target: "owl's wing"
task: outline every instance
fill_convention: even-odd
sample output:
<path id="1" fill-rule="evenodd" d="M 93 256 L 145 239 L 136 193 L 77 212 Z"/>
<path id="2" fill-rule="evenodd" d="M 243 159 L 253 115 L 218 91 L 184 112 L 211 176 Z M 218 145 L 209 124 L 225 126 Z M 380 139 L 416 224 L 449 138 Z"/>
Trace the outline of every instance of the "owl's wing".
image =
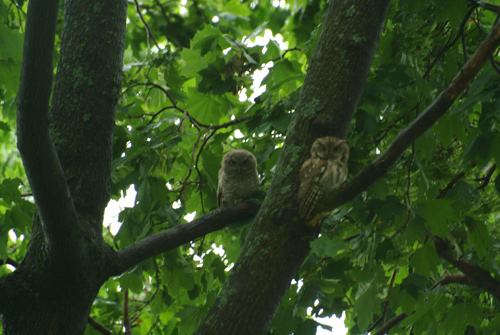
<path id="1" fill-rule="evenodd" d="M 327 161 L 316 157 L 314 157 L 306 161 L 301 168 L 300 174 L 301 176 L 301 183 L 299 189 L 299 214 L 303 219 L 308 219 L 322 196 L 323 192 L 320 186 L 321 179 L 327 166 Z"/>
<path id="2" fill-rule="evenodd" d="M 320 188 L 317 184 L 310 184 L 304 191 L 304 196 L 302 200 L 299 204 L 299 214 L 302 218 L 307 219 L 310 217 L 314 209 L 321 198 L 323 193 Z"/>
<path id="3" fill-rule="evenodd" d="M 220 208 L 223 206 L 223 192 L 222 187 L 219 186 L 217 192 L 217 207 Z"/>

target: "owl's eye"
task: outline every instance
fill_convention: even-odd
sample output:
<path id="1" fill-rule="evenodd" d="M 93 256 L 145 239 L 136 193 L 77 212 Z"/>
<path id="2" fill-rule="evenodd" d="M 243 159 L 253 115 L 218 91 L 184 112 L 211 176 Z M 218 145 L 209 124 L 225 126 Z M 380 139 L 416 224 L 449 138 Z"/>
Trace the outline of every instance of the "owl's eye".
<path id="1" fill-rule="evenodd" d="M 244 160 L 242 163 L 243 167 L 244 166 L 248 165 L 249 161 L 248 160 Z"/>
<path id="2" fill-rule="evenodd" d="M 235 166 L 236 165 L 236 161 L 232 159 L 231 159 L 229 163 L 230 163 L 231 166 Z"/>

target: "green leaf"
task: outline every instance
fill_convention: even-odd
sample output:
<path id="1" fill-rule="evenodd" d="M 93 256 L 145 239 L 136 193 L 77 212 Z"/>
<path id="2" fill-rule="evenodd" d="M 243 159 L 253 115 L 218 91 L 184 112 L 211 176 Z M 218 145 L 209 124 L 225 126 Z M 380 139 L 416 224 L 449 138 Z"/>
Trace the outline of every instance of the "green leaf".
<path id="1" fill-rule="evenodd" d="M 5 61 L 10 60 L 17 64 L 20 64 L 22 54 L 23 44 L 23 36 L 18 32 L 14 30 L 9 29 L 2 23 L 0 26 L 0 59 Z"/>
<path id="2" fill-rule="evenodd" d="M 489 255 L 492 248 L 492 240 L 487 228 L 485 224 L 480 221 L 470 219 L 466 221 L 470 232 L 469 235 L 469 239 L 474 249 L 478 254 L 481 259 Z"/>
<path id="3" fill-rule="evenodd" d="M 129 289 L 133 292 L 136 293 L 140 293 L 143 289 L 142 276 L 140 276 L 136 273 L 128 273 L 119 277 L 118 280 L 122 289 Z"/>
<path id="4" fill-rule="evenodd" d="M 432 234 L 445 238 L 449 230 L 447 222 L 452 218 L 452 210 L 449 201 L 445 199 L 437 199 L 426 203 L 422 206 L 417 209 L 417 214 L 421 216 L 427 220 L 426 225 L 430 230 Z"/>
<path id="5" fill-rule="evenodd" d="M 468 2 L 465 0 L 442 0 L 437 2 L 436 11 L 436 19 L 443 21 L 449 20 L 450 24 L 455 28 L 459 27 L 467 11 L 468 6 Z"/>
<path id="6" fill-rule="evenodd" d="M 324 236 L 321 236 L 311 242 L 311 249 L 313 253 L 320 257 L 335 257 L 340 252 L 347 248 L 347 244 L 342 239 L 338 238 L 334 238 L 330 239 Z"/>
<path id="7" fill-rule="evenodd" d="M 356 305 L 354 306 L 354 310 L 357 315 L 358 319 L 358 327 L 363 330 L 366 330 L 373 322 L 375 312 L 380 310 L 380 300 L 378 296 L 377 284 L 375 280 L 373 280 L 361 290 L 361 294 L 358 291 Z"/>
<path id="8" fill-rule="evenodd" d="M 418 249 L 410 260 L 410 266 L 414 267 L 415 273 L 420 274 L 423 276 L 428 276 L 433 273 L 437 272 L 437 267 L 439 263 L 439 257 L 436 252 L 435 248 L 432 242 L 428 242 L 422 247 Z"/>
<path id="9" fill-rule="evenodd" d="M 200 51 L 201 56 L 203 56 L 209 52 L 215 50 L 218 46 L 218 40 L 221 36 L 221 32 L 218 28 L 208 25 L 206 25 L 203 30 L 200 30 L 194 37 L 191 45 L 191 49 Z"/>
<path id="10" fill-rule="evenodd" d="M 182 75 L 188 77 L 192 77 L 200 71 L 208 66 L 208 63 L 202 58 L 200 50 L 190 49 L 185 49 L 181 50 L 181 55 L 185 65 L 182 69 L 181 72 Z"/>

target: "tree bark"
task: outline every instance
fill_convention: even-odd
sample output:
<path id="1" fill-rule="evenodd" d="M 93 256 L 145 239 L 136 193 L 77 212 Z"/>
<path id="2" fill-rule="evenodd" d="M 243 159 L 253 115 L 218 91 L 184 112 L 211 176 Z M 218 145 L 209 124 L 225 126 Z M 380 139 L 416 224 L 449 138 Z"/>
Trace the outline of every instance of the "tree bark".
<path id="1" fill-rule="evenodd" d="M 52 85 L 54 39 L 58 8 L 58 0 L 29 1 L 18 108 L 18 145 L 35 200 L 37 213 L 34 218 L 32 235 L 26 256 L 14 273 L 0 279 L 0 310 L 5 334 L 83 334 L 92 303 L 101 285 L 106 279 L 105 268 L 112 253 L 111 248 L 104 243 L 101 233 L 103 212 L 109 198 L 110 168 L 115 109 L 121 86 L 127 3 L 123 1 L 66 0 L 66 11 L 61 48 L 51 113 L 49 118 L 49 103 Z"/>
<path id="2" fill-rule="evenodd" d="M 301 92 L 301 96 L 288 130 L 286 140 L 267 197 L 256 218 L 243 249 L 218 298 L 195 334 L 264 334 L 292 279 L 310 250 L 309 243 L 316 234 L 307 229 L 298 215 L 296 195 L 299 184 L 299 172 L 301 165 L 309 155 L 310 146 L 316 137 L 332 135 L 344 138 L 363 89 L 388 9 L 389 1 L 330 1 L 322 31 Z"/>

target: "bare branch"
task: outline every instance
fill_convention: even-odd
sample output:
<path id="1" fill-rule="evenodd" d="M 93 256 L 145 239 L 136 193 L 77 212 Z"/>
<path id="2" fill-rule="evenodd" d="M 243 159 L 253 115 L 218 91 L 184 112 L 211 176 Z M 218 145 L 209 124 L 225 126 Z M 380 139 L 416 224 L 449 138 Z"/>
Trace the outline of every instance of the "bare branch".
<path id="1" fill-rule="evenodd" d="M 239 221 L 249 219 L 255 216 L 260 206 L 253 202 L 244 202 L 215 210 L 191 222 L 179 225 L 157 234 L 148 237 L 119 251 L 109 267 L 109 276 L 118 275 L 129 268 L 144 260 L 177 247 L 209 233 L 223 228 Z"/>

